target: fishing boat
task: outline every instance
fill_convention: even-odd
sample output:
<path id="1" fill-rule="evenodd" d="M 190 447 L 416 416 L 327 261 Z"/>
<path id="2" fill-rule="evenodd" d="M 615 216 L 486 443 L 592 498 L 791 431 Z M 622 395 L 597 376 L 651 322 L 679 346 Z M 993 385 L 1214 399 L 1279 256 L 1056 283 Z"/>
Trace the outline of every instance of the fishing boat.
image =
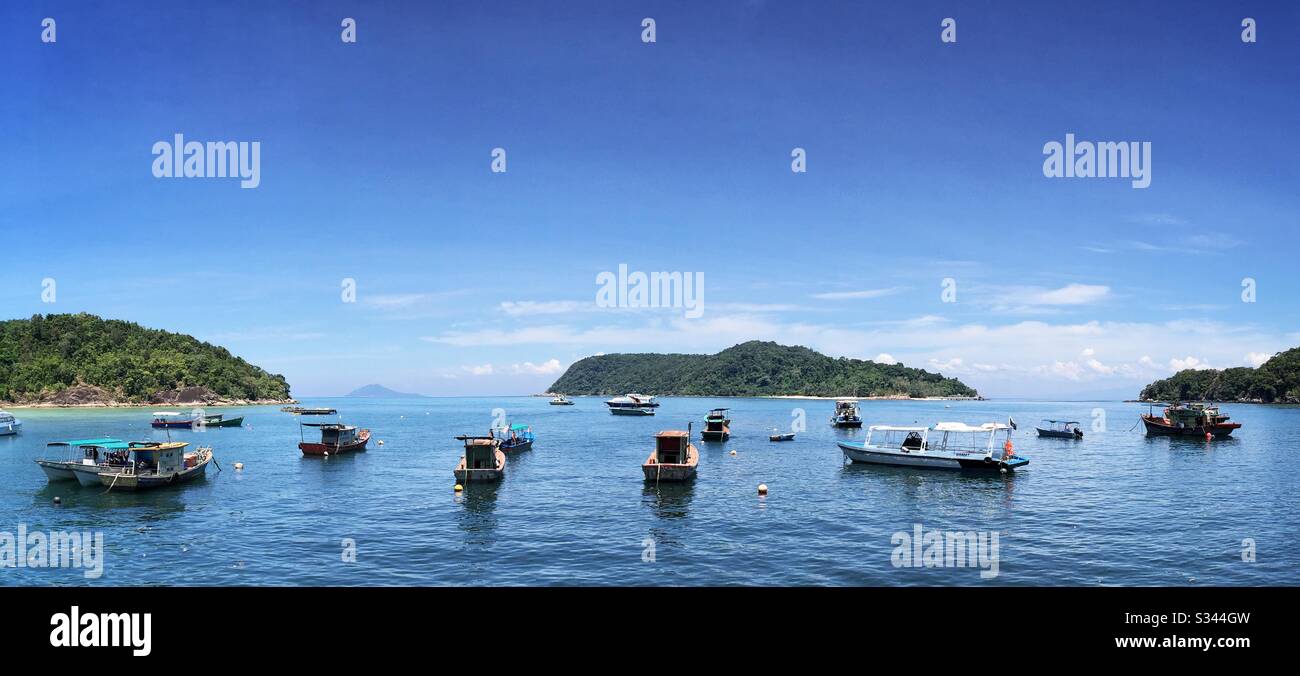
<path id="1" fill-rule="evenodd" d="M 500 446 L 501 450 L 506 453 L 531 450 L 534 440 L 534 436 L 530 426 L 522 424 L 514 424 L 501 431 L 502 435 Z"/>
<path id="2" fill-rule="evenodd" d="M 890 465 L 935 469 L 1013 471 L 1030 463 L 1027 458 L 1015 454 L 1010 434 L 1014 428 L 1012 424 L 991 423 L 975 426 L 953 422 L 941 422 L 929 427 L 870 426 L 865 440 L 861 442 L 841 441 L 837 443 L 846 458 L 855 463 Z"/>
<path id="3" fill-rule="evenodd" d="M 82 465 L 99 465 L 105 458 L 101 455 L 126 449 L 128 445 L 123 441 L 112 438 L 98 438 L 77 440 L 49 442 L 46 448 L 80 449 L 81 457 L 66 457 L 62 460 L 40 459 L 35 460 L 51 482 L 79 479 L 73 470 Z M 93 483 L 98 484 L 97 480 Z"/>
<path id="4" fill-rule="evenodd" d="M 842 399 L 835 402 L 836 407 L 834 415 L 831 418 L 831 423 L 834 427 L 841 428 L 858 428 L 862 427 L 863 422 L 859 414 L 858 401 L 853 399 Z"/>
<path id="5" fill-rule="evenodd" d="M 21 429 L 22 423 L 11 414 L 0 409 L 0 436 L 6 436 L 15 435 L 19 433 Z"/>
<path id="6" fill-rule="evenodd" d="M 1039 437 L 1080 439 L 1084 436 L 1078 421 L 1061 421 L 1044 419 L 1041 423 L 1045 426 L 1037 426 L 1036 429 Z"/>
<path id="7" fill-rule="evenodd" d="M 793 441 L 795 437 L 795 433 L 792 432 L 788 433 L 779 433 L 779 432 L 769 436 L 769 441 L 776 442 Z"/>
<path id="8" fill-rule="evenodd" d="M 1235 430 L 1241 427 L 1241 423 L 1229 422 L 1230 417 L 1221 414 L 1218 406 L 1201 403 L 1185 403 L 1174 402 L 1165 408 L 1162 416 L 1157 416 L 1152 413 L 1141 415 L 1142 420 L 1149 435 L 1178 436 L 1227 437 Z"/>
<path id="9" fill-rule="evenodd" d="M 731 421 L 726 414 L 727 408 L 714 408 L 706 415 L 704 428 L 701 434 L 703 441 L 726 441 L 730 435 L 729 425 Z"/>
<path id="10" fill-rule="evenodd" d="M 655 401 L 655 397 L 635 393 L 631 393 L 620 397 L 616 397 L 605 402 L 612 415 L 626 415 L 647 416 L 655 414 L 655 410 L 660 404 Z"/>
<path id="11" fill-rule="evenodd" d="M 240 417 L 225 419 L 222 414 L 206 415 L 202 426 L 207 427 L 241 427 L 244 417 Z"/>
<path id="12" fill-rule="evenodd" d="M 154 418 L 151 423 L 152 428 L 165 429 L 175 429 L 184 428 L 188 429 L 194 427 L 197 422 L 204 418 L 192 413 L 188 414 L 179 412 L 163 412 L 153 412 Z"/>
<path id="13" fill-rule="evenodd" d="M 369 430 L 339 423 L 300 423 L 300 444 L 298 445 L 304 456 L 330 456 L 346 453 L 366 450 L 366 446 L 371 435 Z M 307 427 L 316 428 L 320 433 L 321 437 L 319 442 L 306 442 L 303 430 Z"/>
<path id="14" fill-rule="evenodd" d="M 297 415 L 333 415 L 337 413 L 337 410 L 332 408 L 307 408 L 296 406 L 291 407 L 282 407 L 281 412 L 288 412 Z"/>
<path id="15" fill-rule="evenodd" d="M 665 481 L 680 482 L 695 479 L 699 457 L 697 449 L 690 441 L 690 425 L 686 431 L 675 430 L 662 431 L 655 435 L 656 447 L 642 466 L 645 481 L 657 482 Z"/>
<path id="16" fill-rule="evenodd" d="M 100 483 L 111 490 L 143 490 L 187 483 L 204 477 L 207 465 L 213 461 L 212 448 L 200 447 L 194 452 L 184 452 L 189 443 L 183 442 L 136 442 L 130 444 L 128 462 L 122 467 L 107 468 L 97 474 Z"/>
<path id="17" fill-rule="evenodd" d="M 550 400 L 549 405 L 574 405 L 574 402 L 568 398 L 563 394 L 556 394 L 556 396 Z"/>
<path id="18" fill-rule="evenodd" d="M 459 485 L 473 482 L 484 482 L 497 481 L 503 478 L 507 462 L 506 453 L 500 449 L 501 440 L 492 436 L 482 437 L 466 435 L 454 437 L 464 443 L 464 453 L 453 473 Z"/>

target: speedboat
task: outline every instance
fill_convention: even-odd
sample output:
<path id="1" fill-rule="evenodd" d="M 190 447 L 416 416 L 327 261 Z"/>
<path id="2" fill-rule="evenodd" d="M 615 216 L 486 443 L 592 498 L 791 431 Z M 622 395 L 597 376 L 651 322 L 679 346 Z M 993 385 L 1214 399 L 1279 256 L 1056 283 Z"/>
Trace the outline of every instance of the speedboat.
<path id="1" fill-rule="evenodd" d="M 646 416 L 655 414 L 655 409 L 661 405 L 655 401 L 655 397 L 635 393 L 631 393 L 621 397 L 616 397 L 605 402 L 612 415 L 635 415 Z"/>
<path id="2" fill-rule="evenodd" d="M 1010 437 L 1012 425 L 1000 423 L 987 423 L 977 426 L 954 422 L 941 422 L 929 427 L 869 426 L 866 440 L 861 442 L 839 441 L 838 445 L 846 458 L 855 463 L 890 465 L 940 469 L 1012 471 L 1029 463 L 1028 458 L 1016 455 Z"/>
<path id="3" fill-rule="evenodd" d="M 11 414 L 0 409 L 0 436 L 4 436 L 15 435 L 19 433 L 21 429 L 22 423 Z"/>
<path id="4" fill-rule="evenodd" d="M 574 405 L 574 402 L 568 398 L 563 394 L 557 394 L 554 398 L 549 401 L 550 405 Z"/>

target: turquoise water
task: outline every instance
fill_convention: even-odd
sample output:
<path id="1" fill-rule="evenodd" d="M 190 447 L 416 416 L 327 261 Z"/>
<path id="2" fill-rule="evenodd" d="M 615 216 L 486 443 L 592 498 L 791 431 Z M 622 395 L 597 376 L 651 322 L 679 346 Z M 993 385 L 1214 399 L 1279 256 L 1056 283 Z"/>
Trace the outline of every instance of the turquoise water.
<path id="1" fill-rule="evenodd" d="M 1134 424 L 1145 406 L 1112 402 L 863 402 L 867 424 L 1001 421 L 1012 415 L 1021 425 L 1014 443 L 1032 464 L 1011 476 L 845 465 L 834 441 L 865 435 L 828 427 L 831 401 L 669 398 L 654 417 L 611 417 L 598 398 L 576 398 L 576 407 L 552 407 L 545 398 L 313 399 L 302 405 L 338 407 L 343 420 L 373 430 L 369 452 L 327 459 L 303 458 L 297 449 L 299 419 L 270 406 L 219 410 L 229 416 L 246 415 L 245 428 L 171 431 L 172 438 L 212 446 L 223 469 L 190 486 L 132 495 L 79 487 L 75 482 L 49 484 L 32 460 L 43 455 L 45 441 L 100 436 L 134 439 L 166 439 L 148 426 L 150 410 L 17 410 L 25 425 L 22 436 L 0 439 L 0 532 L 67 530 L 103 532 L 106 551 L 103 577 L 88 581 L 78 569 L 0 568 L 0 583 L 8 585 L 642 585 L 1290 585 L 1300 580 L 1300 516 L 1295 509 L 1300 468 L 1300 408 L 1229 405 L 1224 410 L 1245 426 L 1232 439 L 1212 442 L 1145 437 Z M 647 487 L 640 471 L 658 430 L 697 425 L 711 406 L 731 406 L 733 438 L 724 444 L 702 444 L 699 477 L 692 485 Z M 895 568 L 893 534 L 912 533 L 916 523 L 926 530 L 998 532 L 999 575 L 986 581 L 972 568 Z M 455 434 L 486 432 L 498 407 L 512 423 L 531 423 L 538 439 L 533 451 L 512 457 L 504 481 L 454 494 L 452 470 L 461 454 Z M 1031 425 L 1042 418 L 1078 419 L 1090 430 L 1094 409 L 1105 410 L 1108 430 L 1078 441 L 1035 438 Z M 789 428 L 795 409 L 804 409 L 808 427 L 791 443 L 766 440 L 773 427 Z M 1241 560 L 1245 539 L 1255 541 L 1256 562 Z M 344 539 L 355 542 L 355 562 L 344 562 Z"/>

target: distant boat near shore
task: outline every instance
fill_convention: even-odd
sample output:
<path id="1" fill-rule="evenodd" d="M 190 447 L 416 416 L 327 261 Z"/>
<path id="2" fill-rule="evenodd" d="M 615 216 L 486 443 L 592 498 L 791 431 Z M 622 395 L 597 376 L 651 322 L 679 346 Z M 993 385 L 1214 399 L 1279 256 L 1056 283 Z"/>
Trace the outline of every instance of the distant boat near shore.
<path id="1" fill-rule="evenodd" d="M 620 415 L 647 416 L 655 414 L 655 408 L 660 406 L 655 397 L 636 393 L 631 393 L 621 397 L 616 397 L 605 402 L 611 414 Z"/>

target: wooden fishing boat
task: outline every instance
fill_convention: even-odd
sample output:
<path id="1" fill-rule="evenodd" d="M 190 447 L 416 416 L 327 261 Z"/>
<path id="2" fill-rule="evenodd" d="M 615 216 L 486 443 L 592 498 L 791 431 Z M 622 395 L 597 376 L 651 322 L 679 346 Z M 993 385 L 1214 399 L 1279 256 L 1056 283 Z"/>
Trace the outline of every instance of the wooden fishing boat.
<path id="1" fill-rule="evenodd" d="M 18 434 L 21 430 L 22 423 L 14 416 L 8 412 L 0 410 L 0 436 L 8 436 Z"/>
<path id="2" fill-rule="evenodd" d="M 550 400 L 549 405 L 574 405 L 575 402 L 569 399 L 563 394 L 556 394 L 556 396 Z"/>
<path id="3" fill-rule="evenodd" d="M 240 417 L 225 419 L 222 414 L 206 415 L 203 425 L 205 427 L 241 427 L 244 419 L 242 416 Z"/>
<path id="4" fill-rule="evenodd" d="M 1036 429 L 1039 437 L 1057 438 L 1082 439 L 1084 435 L 1077 421 L 1066 421 L 1046 420 L 1041 421 L 1045 426 L 1037 426 Z"/>
<path id="5" fill-rule="evenodd" d="M 635 393 L 631 393 L 620 397 L 616 397 L 605 402 L 611 414 L 616 415 L 649 416 L 655 415 L 655 409 L 661 405 L 655 401 L 655 397 Z"/>
<path id="6" fill-rule="evenodd" d="M 726 412 L 730 409 L 724 408 L 714 408 L 706 415 L 704 428 L 701 433 L 702 440 L 707 441 L 726 441 L 730 435 L 729 424 L 731 422 Z"/>
<path id="7" fill-rule="evenodd" d="M 679 482 L 693 480 L 696 476 L 699 457 L 697 449 L 690 441 L 690 428 L 686 431 L 675 430 L 658 432 L 655 437 L 656 446 L 642 467 L 645 481 L 656 483 L 666 481 Z"/>
<path id="8" fill-rule="evenodd" d="M 112 438 L 98 438 L 77 440 L 48 442 L 47 448 L 79 449 L 81 457 L 66 457 L 62 460 L 42 459 L 35 460 L 51 482 L 57 481 L 78 480 L 78 475 L 75 470 L 83 465 L 98 466 L 109 452 L 115 452 L 128 448 L 128 443 Z M 97 479 L 93 484 L 98 485 Z"/>
<path id="9" fill-rule="evenodd" d="M 462 435 L 454 437 L 464 443 L 464 453 L 453 473 L 459 484 L 496 481 L 502 479 L 506 468 L 507 456 L 500 448 L 501 441 L 492 436 L 482 437 Z"/>
<path id="10" fill-rule="evenodd" d="M 183 451 L 190 444 L 183 442 L 137 442 L 131 444 L 128 463 L 124 467 L 107 469 L 98 474 L 99 482 L 110 490 L 136 491 L 189 483 L 204 477 L 207 465 L 213 461 L 212 448 L 202 447 L 193 452 Z"/>
<path id="11" fill-rule="evenodd" d="M 769 440 L 773 442 L 793 441 L 795 437 L 795 433 L 791 432 L 792 433 L 779 433 L 770 435 Z"/>
<path id="12" fill-rule="evenodd" d="M 870 426 L 866 439 L 861 442 L 839 441 L 838 445 L 846 458 L 855 463 L 891 465 L 930 469 L 993 471 L 1013 471 L 1028 464 L 1028 458 L 1015 454 L 1010 437 L 1013 424 L 988 423 L 978 426 L 949 422 L 942 422 L 930 427 Z"/>
<path id="13" fill-rule="evenodd" d="M 501 431 L 500 447 L 503 452 L 507 453 L 532 450 L 534 435 L 529 425 L 515 424 Z"/>
<path id="14" fill-rule="evenodd" d="M 834 427 L 841 428 L 858 428 L 862 427 L 863 422 L 859 414 L 858 401 L 853 399 L 842 399 L 836 401 L 835 413 L 831 418 L 831 423 Z"/>
<path id="15" fill-rule="evenodd" d="M 1193 403 L 1183 404 L 1174 402 L 1164 409 L 1163 416 L 1157 416 L 1152 413 L 1141 415 L 1142 420 L 1149 435 L 1174 436 L 1189 436 L 1219 438 L 1228 436 L 1241 427 L 1241 423 L 1229 422 L 1230 417 L 1221 414 L 1218 406 L 1201 403 Z"/>
<path id="16" fill-rule="evenodd" d="M 346 453 L 366 450 L 366 446 L 371 435 L 369 430 L 339 423 L 300 423 L 300 442 L 299 447 L 304 456 L 330 456 Z M 304 427 L 313 427 L 320 431 L 321 437 L 320 442 L 306 442 L 303 432 Z"/>
<path id="17" fill-rule="evenodd" d="M 291 407 L 283 407 L 281 411 L 291 413 L 297 415 L 333 415 L 337 413 L 337 410 L 332 408 L 307 408 L 295 406 Z"/>

